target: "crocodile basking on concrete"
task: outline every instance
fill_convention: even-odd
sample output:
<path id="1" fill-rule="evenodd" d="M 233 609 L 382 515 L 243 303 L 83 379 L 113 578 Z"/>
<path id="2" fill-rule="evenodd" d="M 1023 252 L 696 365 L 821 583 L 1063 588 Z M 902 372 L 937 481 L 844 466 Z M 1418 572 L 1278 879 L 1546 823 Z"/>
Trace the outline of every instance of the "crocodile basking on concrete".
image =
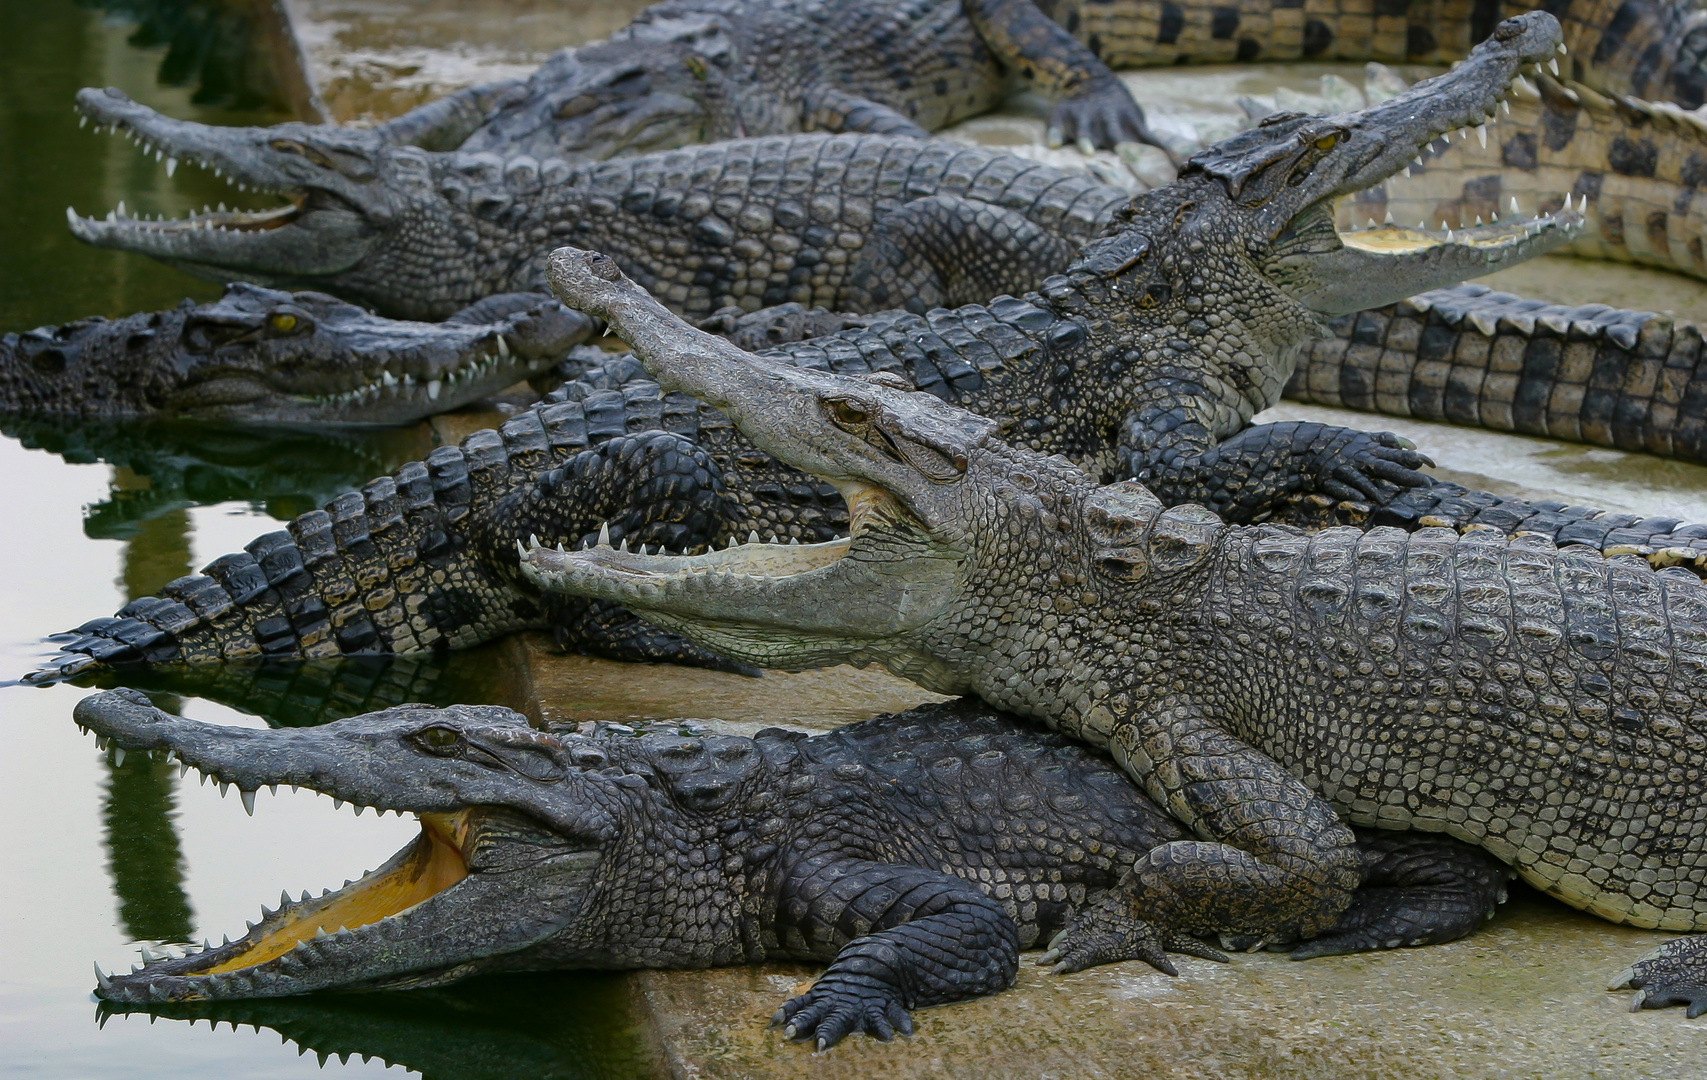
<path id="1" fill-rule="evenodd" d="M 1251 415 L 1274 403 L 1300 347 L 1318 335 L 1320 316 L 1359 309 L 1538 252 L 1565 238 L 1575 214 L 1473 229 L 1453 238 L 1416 235 L 1371 250 L 1342 246 L 1331 225 L 1329 205 L 1399 169 L 1418 145 L 1491 111 L 1521 64 L 1551 53 L 1558 26 L 1539 12 L 1508 24 L 1454 73 L 1363 111 L 1320 120 L 1283 120 L 1205 151 L 1174 186 L 1138 197 L 1044 294 L 916 315 L 891 313 L 857 329 L 779 349 L 778 361 L 850 372 L 886 372 L 985 415 L 1038 452 L 1064 454 L 1097 478 L 1144 477 L 1169 502 L 1202 502 L 1234 517 L 1257 518 L 1297 492 L 1380 505 L 1400 485 L 1422 485 L 1422 458 L 1390 437 L 1302 422 L 1247 428 Z M 834 492 L 741 443 L 721 415 L 641 381 L 631 361 L 579 382 L 549 404 L 378 480 L 163 591 L 69 634 L 39 677 L 63 677 L 99 664 L 172 664 L 464 647 L 514 630 L 553 627 L 567 644 L 628 658 L 663 658 L 673 649 L 607 609 L 565 611 L 518 579 L 512 544 L 532 535 L 575 546 L 597 538 L 680 550 L 743 539 L 825 541 L 841 533 L 847 512 Z M 1212 216 L 1223 225 L 1215 236 L 1183 227 Z"/>
<path id="2" fill-rule="evenodd" d="M 593 252 L 555 253 L 552 284 L 567 304 L 607 320 L 666 387 L 718 405 L 755 445 L 837 487 L 853 509 L 849 539 L 804 547 L 746 546 L 694 556 L 529 548 L 522 570 L 542 586 L 618 603 L 723 655 L 772 668 L 875 662 L 938 693 L 968 693 L 1107 748 L 1147 793 L 1196 834 L 1146 853 L 1116 891 L 1081 915 L 1051 952 L 1068 969 L 1128 957 L 1167 967 L 1164 951 L 1205 932 L 1309 936 L 1338 917 L 1358 879 L 1351 825 L 1440 832 L 1485 848 L 1530 883 L 1572 905 L 1628 926 L 1707 931 L 1707 727 L 1707 584 L 1687 572 L 1490 531 L 1332 529 L 1311 535 L 1285 526 L 1232 526 L 1198 505 L 1166 508 L 1136 481 L 1101 486 L 1069 463 L 1000 441 L 995 423 L 889 381 L 785 366 L 689 328 Z M 1674 941 L 1613 980 L 1640 988 L 1636 1004 L 1707 1010 L 1707 934 Z M 1143 289 L 1143 269 L 1117 266 L 1107 287 Z"/>
<path id="3" fill-rule="evenodd" d="M 811 989 L 783 1005 L 773 1022 L 822 1049 L 859 1030 L 884 1039 L 911 1032 L 910 1010 L 1001 991 L 1013 983 L 1020 950 L 1038 947 L 1116 884 L 1124 868 L 1158 845 L 1181 842 L 1188 834 L 1099 754 L 967 700 L 925 706 L 814 736 L 770 728 L 750 738 L 712 733 L 690 724 L 592 725 L 586 733 L 540 731 L 502 707 L 406 705 L 309 729 L 266 731 L 208 724 L 163 713 L 134 690 L 85 698 L 75 720 L 124 752 L 161 752 L 238 791 L 251 813 L 261 786 L 301 785 L 362 809 L 418 815 L 423 833 L 388 862 L 334 893 L 282 902 L 235 942 L 148 961 L 131 974 L 96 974 L 102 999 L 139 1004 L 286 996 L 330 989 L 376 990 L 440 985 L 483 972 L 561 969 L 702 968 L 789 958 L 829 962 Z M 1357 901 L 1339 922 L 1293 953 L 1301 957 L 1449 941 L 1474 930 L 1502 901 L 1508 873 L 1497 861 L 1454 841 L 1372 831 L 1360 838 Z"/>
<path id="4" fill-rule="evenodd" d="M 0 413 L 112 420 L 154 418 L 285 424 L 399 424 L 455 409 L 552 369 L 573 346 L 597 334 L 594 322 L 537 293 L 491 297 L 436 324 L 389 320 L 324 294 L 283 292 L 235 283 L 219 301 L 112 319 L 97 318 L 0 337 Z"/>
<path id="5" fill-rule="evenodd" d="M 145 253 L 199 276 L 325 291 L 397 318 L 437 319 L 494 293 L 544 290 L 544 256 L 567 242 L 602 243 L 627 269 L 690 317 L 704 317 L 725 306 L 755 307 L 793 302 L 850 312 L 960 304 L 1027 289 L 1064 263 L 1128 197 L 1124 191 L 995 150 L 893 136 L 809 134 L 746 140 L 592 164 L 389 146 L 371 132 L 287 125 L 271 128 L 212 128 L 166 119 L 110 91 L 83 91 L 79 104 L 97 120 L 225 170 L 233 180 L 297 200 L 273 210 L 212 212 L 171 221 L 69 216 L 74 233 L 91 244 Z"/>

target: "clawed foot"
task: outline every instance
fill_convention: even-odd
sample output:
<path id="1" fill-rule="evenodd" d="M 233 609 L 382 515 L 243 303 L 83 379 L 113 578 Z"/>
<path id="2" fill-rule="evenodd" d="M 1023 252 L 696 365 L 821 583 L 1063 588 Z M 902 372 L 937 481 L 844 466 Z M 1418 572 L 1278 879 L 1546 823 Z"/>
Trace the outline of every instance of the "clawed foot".
<path id="1" fill-rule="evenodd" d="M 1144 113 L 1123 85 L 1116 79 L 1081 92 L 1056 104 L 1049 120 L 1045 140 L 1051 147 L 1084 140 L 1098 148 L 1109 149 L 1121 142 L 1137 142 L 1159 147 L 1177 165 L 1175 155 L 1149 131 Z"/>
<path id="2" fill-rule="evenodd" d="M 1334 440 L 1319 451 L 1316 488 L 1323 493 L 1344 502 L 1371 500 L 1378 504 L 1385 503 L 1401 488 L 1425 486 L 1433 481 L 1419 469 L 1433 466 L 1434 462 L 1415 448 L 1414 444 L 1390 432 L 1369 432 L 1341 429 Z"/>
<path id="3" fill-rule="evenodd" d="M 892 1040 L 896 1032 L 908 1036 L 913 1034 L 913 1024 L 908 1011 L 895 988 L 868 976 L 829 972 L 805 993 L 785 1002 L 771 1018 L 770 1027 L 783 1029 L 784 1036 L 792 1040 L 813 1040 L 816 1050 L 821 1051 L 833 1046 L 848 1034 L 859 1031 L 885 1042 Z"/>
<path id="4" fill-rule="evenodd" d="M 1083 910 L 1050 941 L 1048 950 L 1037 960 L 1039 965 L 1051 967 L 1054 974 L 1067 974 L 1106 964 L 1135 959 L 1144 961 L 1165 974 L 1177 977 L 1178 971 L 1165 954 L 1172 952 L 1225 963 L 1228 956 L 1187 934 L 1161 930 L 1147 922 L 1105 905 L 1096 905 Z"/>
<path id="5" fill-rule="evenodd" d="M 1631 1003 L 1631 1010 L 1686 1005 L 1686 1017 L 1693 1019 L 1707 1013 L 1707 935 L 1671 940 L 1646 954 L 1611 980 L 1608 990 L 1634 989 L 1638 991 Z"/>

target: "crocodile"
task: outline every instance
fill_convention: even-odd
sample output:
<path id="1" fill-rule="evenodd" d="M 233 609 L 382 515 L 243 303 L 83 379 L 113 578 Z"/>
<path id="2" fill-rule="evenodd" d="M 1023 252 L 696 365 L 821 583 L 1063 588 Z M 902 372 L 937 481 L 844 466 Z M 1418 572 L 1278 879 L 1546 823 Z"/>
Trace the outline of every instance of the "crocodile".
<path id="1" fill-rule="evenodd" d="M 472 88 L 384 125 L 387 138 L 416 142 L 427 131 L 436 147 L 589 161 L 730 138 L 827 130 L 922 136 L 999 106 L 1016 80 L 1053 99 L 1046 132 L 1050 144 L 1078 141 L 1109 148 L 1124 140 L 1156 144 L 1141 109 L 1118 78 L 1086 48 L 1028 4 L 976 0 L 667 0 L 646 8 L 607 42 L 557 52 L 526 80 L 509 86 Z"/>
<path id="2" fill-rule="evenodd" d="M 1594 305 L 1553 305 L 1467 284 L 1331 320 L 1335 338 L 1309 344 L 1283 394 L 1293 400 L 1600 445 L 1707 464 L 1707 373 L 1699 369 L 1703 336 L 1700 326 L 1659 314 Z"/>
<path id="3" fill-rule="evenodd" d="M 97 317 L 0 337 L 0 414 L 98 419 L 187 419 L 270 424 L 401 424 L 458 408 L 553 369 L 573 346 L 597 335 L 594 322 L 537 293 L 490 297 L 435 324 L 387 320 L 320 292 L 287 293 L 237 282 L 218 301 L 109 320 Z"/>
<path id="4" fill-rule="evenodd" d="M 1157 845 L 1182 842 L 1188 834 L 1101 755 L 969 700 L 926 705 L 814 735 L 772 728 L 744 738 L 679 721 L 542 732 L 503 707 L 406 705 L 309 729 L 266 731 L 209 724 L 164 713 L 135 691 L 114 691 L 80 701 L 74 719 L 123 752 L 160 752 L 238 792 L 251 813 L 261 786 L 301 785 L 362 810 L 418 815 L 422 833 L 384 865 L 338 891 L 282 901 L 237 941 L 147 961 L 131 974 L 97 974 L 97 994 L 106 1001 L 142 1004 L 288 996 L 332 989 L 380 990 L 441 985 L 482 972 L 564 969 L 704 968 L 791 958 L 829 963 L 811 989 L 783 1003 L 772 1024 L 823 1049 L 851 1033 L 911 1034 L 910 1010 L 998 992 L 1013 984 L 1020 950 L 1035 948 L 1114 887 L 1125 867 Z M 1360 838 L 1357 901 L 1343 919 L 1294 951 L 1299 958 L 1456 940 L 1490 917 L 1505 893 L 1506 867 L 1466 844 L 1373 829 Z"/>
<path id="5" fill-rule="evenodd" d="M 1543 12 L 1511 22 L 1454 72 L 1364 111 L 1321 120 L 1282 120 L 1205 151 L 1173 186 L 1137 197 L 1079 257 L 1070 275 L 1047 278 L 1042 293 L 916 315 L 894 312 L 831 336 L 786 346 L 768 356 L 810 367 L 890 373 L 990 417 L 1035 451 L 1064 454 L 1097 478 L 1144 477 L 1169 502 L 1202 502 L 1234 518 L 1257 518 L 1294 493 L 1379 505 L 1398 487 L 1424 484 L 1424 458 L 1392 437 L 1304 422 L 1247 427 L 1251 415 L 1275 402 L 1299 348 L 1320 333 L 1319 317 L 1358 309 L 1544 250 L 1569 234 L 1575 212 L 1439 236 L 1410 234 L 1367 248 L 1341 246 L 1329 218 L 1331 201 L 1389 176 L 1439 132 L 1487 115 L 1521 64 L 1552 53 L 1558 25 Z M 620 658 L 676 658 L 680 644 L 624 613 L 542 598 L 519 578 L 510 547 L 531 534 L 562 545 L 611 540 L 681 550 L 740 539 L 825 542 L 845 528 L 847 509 L 835 492 L 741 443 L 721 414 L 632 378 L 639 368 L 629 359 L 504 425 L 373 482 L 164 590 L 59 638 L 61 652 L 31 678 L 53 680 L 101 666 L 185 664 L 465 647 L 519 629 L 555 628 L 564 644 Z M 1247 159 L 1273 166 L 1232 203 L 1221 178 Z M 1186 225 L 1214 216 L 1228 223 L 1214 239 Z M 1218 255 L 1212 275 L 1193 262 L 1213 242 Z M 682 651 L 692 663 L 721 663 Z"/>
<path id="6" fill-rule="evenodd" d="M 78 103 L 96 122 L 226 171 L 230 181 L 291 196 L 296 202 L 263 212 L 214 211 L 166 222 L 131 218 L 117 208 L 103 221 L 68 213 L 74 233 L 90 244 L 145 253 L 198 276 L 328 292 L 394 318 L 439 319 L 494 292 L 544 291 L 543 260 L 552 248 L 572 240 L 604 244 L 631 272 L 690 316 L 793 302 L 847 312 L 962 304 L 1031 288 L 1095 233 L 1129 195 L 1090 178 L 989 149 L 892 136 L 807 134 L 746 140 L 576 166 L 557 158 L 432 151 L 386 145 L 372 132 L 345 130 L 328 135 L 304 126 L 205 128 L 159 117 L 114 91 L 83 92 Z"/>
<path id="7" fill-rule="evenodd" d="M 785 366 L 688 327 L 596 253 L 565 250 L 553 255 L 552 284 L 566 304 L 605 319 L 665 386 L 720 407 L 755 446 L 836 486 L 852 509 L 849 538 L 797 548 L 749 545 L 693 556 L 526 546 L 521 569 L 541 587 L 614 602 L 723 655 L 772 668 L 876 663 L 935 692 L 972 695 L 1107 749 L 1148 794 L 1194 832 L 1194 839 L 1149 850 L 1110 895 L 1085 910 L 1047 955 L 1065 969 L 1133 957 L 1170 971 L 1166 954 L 1207 933 L 1309 935 L 1338 917 L 1358 879 L 1351 825 L 1442 833 L 1484 848 L 1537 888 L 1589 913 L 1632 927 L 1707 931 L 1707 784 L 1707 583 L 1685 571 L 1490 530 L 1298 529 L 1230 524 L 1200 505 L 1166 508 L 1136 480 L 1102 485 L 1069 462 L 1001 441 L 997 424 L 890 380 Z M 1637 961 L 1612 984 L 1637 987 L 1635 1006 L 1707 1008 L 1707 935 L 1696 933 Z"/>

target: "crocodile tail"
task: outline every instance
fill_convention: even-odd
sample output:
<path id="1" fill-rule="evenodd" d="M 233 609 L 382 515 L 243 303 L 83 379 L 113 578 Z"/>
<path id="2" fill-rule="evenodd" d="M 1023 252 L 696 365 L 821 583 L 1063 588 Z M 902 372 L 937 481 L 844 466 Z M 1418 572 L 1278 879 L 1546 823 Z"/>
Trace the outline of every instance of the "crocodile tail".
<path id="1" fill-rule="evenodd" d="M 1707 577 L 1707 525 L 1669 517 L 1648 517 L 1550 501 L 1536 502 L 1469 489 L 1455 483 L 1438 481 L 1428 486 L 1404 489 L 1382 506 L 1336 501 L 1321 495 L 1297 496 L 1283 503 L 1269 520 L 1313 530 L 1345 524 L 1367 529 L 1386 525 L 1412 531 L 1441 527 L 1463 534 L 1490 530 L 1509 535 L 1521 534 L 1546 539 L 1561 547 L 1576 545 L 1590 546 L 1609 556 L 1638 556 L 1656 569 L 1679 567 L 1699 577 Z"/>
<path id="2" fill-rule="evenodd" d="M 652 429 L 692 419 L 658 401 L 632 403 L 608 392 L 583 400 L 560 400 L 516 416 L 496 430 L 483 430 L 345 494 L 206 566 L 203 572 L 172 581 L 157 594 L 133 601 L 111 617 L 97 619 L 52 639 L 60 652 L 25 680 L 42 684 L 109 667 L 271 660 L 306 660 L 466 647 L 504 632 L 546 625 L 544 606 L 518 591 L 507 554 L 474 542 L 507 503 L 506 495 L 530 484 L 572 456 L 631 428 Z M 580 534 L 547 537 L 554 542 L 580 542 Z"/>
<path id="3" fill-rule="evenodd" d="M 1700 371 L 1703 335 L 1699 327 L 1651 313 L 1593 305 L 1567 308 L 1468 285 L 1428 293 L 1333 320 L 1334 339 L 1315 342 L 1307 350 L 1284 394 L 1292 400 L 1594 444 L 1700 463 L 1707 460 L 1707 372 Z"/>

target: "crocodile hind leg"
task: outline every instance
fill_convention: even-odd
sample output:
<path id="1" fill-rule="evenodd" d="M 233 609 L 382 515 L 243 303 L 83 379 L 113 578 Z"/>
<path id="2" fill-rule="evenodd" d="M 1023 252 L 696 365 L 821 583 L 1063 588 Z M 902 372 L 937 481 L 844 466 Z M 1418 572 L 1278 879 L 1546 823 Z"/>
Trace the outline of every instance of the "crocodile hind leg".
<path id="1" fill-rule="evenodd" d="M 1428 485 L 1432 479 L 1417 470 L 1433 462 L 1391 433 L 1364 431 L 1306 421 L 1292 421 L 1248 427 L 1217 444 L 1211 427 L 1199 413 L 1208 394 L 1153 403 L 1127 420 L 1121 440 L 1130 476 L 1146 484 L 1165 504 L 1198 503 L 1237 523 L 1258 520 L 1288 497 L 1319 492 L 1339 500 L 1383 505 L 1403 489 Z"/>
<path id="2" fill-rule="evenodd" d="M 1513 876 L 1511 868 L 1479 848 L 1436 834 L 1383 830 L 1355 830 L 1365 863 L 1363 884 L 1333 926 L 1320 935 L 1289 950 L 1293 959 L 1443 943 L 1467 936 L 1493 915 L 1507 895 L 1507 884 Z"/>
<path id="3" fill-rule="evenodd" d="M 1608 990 L 1634 989 L 1638 991 L 1631 1003 L 1631 1010 L 1682 1005 L 1687 1007 L 1686 1017 L 1693 1019 L 1707 1012 L 1707 934 L 1671 940 L 1646 954 L 1611 980 Z"/>
<path id="4" fill-rule="evenodd" d="M 933 308 L 981 302 L 995 295 L 1024 293 L 1071 262 L 1075 247 L 1018 213 L 990 203 L 953 196 L 933 196 L 912 201 L 885 216 L 875 226 L 858 263 L 851 271 L 846 305 L 857 312 L 901 308 L 921 314 Z"/>
<path id="5" fill-rule="evenodd" d="M 1076 915 L 1043 957 L 1060 974 L 1127 959 L 1141 959 L 1169 974 L 1178 974 L 1164 954 L 1168 951 L 1222 958 L 1194 938 L 1219 933 L 1308 937 L 1332 928 L 1359 885 L 1363 864 L 1352 833 L 1327 803 L 1269 758 L 1215 727 L 1196 706 L 1184 702 L 1161 708 L 1138 708 L 1130 718 L 1111 718 L 1110 751 L 1147 794 L 1203 839 L 1170 842 L 1148 851 L 1111 890 Z"/>

